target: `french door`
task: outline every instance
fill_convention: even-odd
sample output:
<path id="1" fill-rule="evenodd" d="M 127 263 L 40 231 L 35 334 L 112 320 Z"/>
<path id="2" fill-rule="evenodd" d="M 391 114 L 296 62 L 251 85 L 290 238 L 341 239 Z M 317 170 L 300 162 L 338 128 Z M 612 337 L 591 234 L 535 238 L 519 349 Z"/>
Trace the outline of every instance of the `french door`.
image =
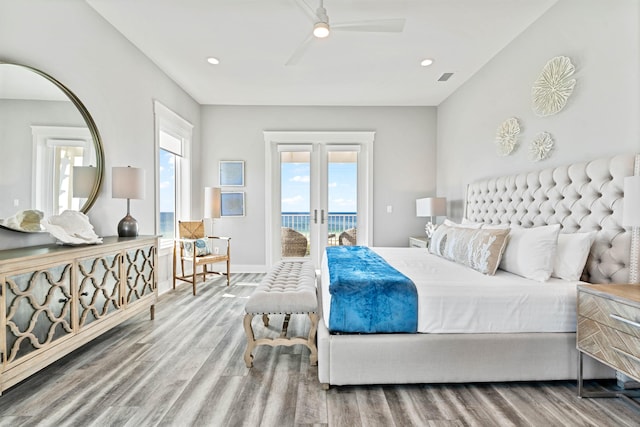
<path id="1" fill-rule="evenodd" d="M 371 186 L 370 143 L 351 141 L 332 141 L 325 138 L 312 142 L 302 142 L 294 137 L 290 140 L 271 141 L 270 152 L 270 181 L 267 195 L 271 202 L 271 214 L 267 220 L 268 228 L 267 238 L 268 258 L 271 262 L 288 257 L 308 257 L 319 267 L 324 248 L 328 246 L 366 244 L 371 240 L 370 197 Z"/>

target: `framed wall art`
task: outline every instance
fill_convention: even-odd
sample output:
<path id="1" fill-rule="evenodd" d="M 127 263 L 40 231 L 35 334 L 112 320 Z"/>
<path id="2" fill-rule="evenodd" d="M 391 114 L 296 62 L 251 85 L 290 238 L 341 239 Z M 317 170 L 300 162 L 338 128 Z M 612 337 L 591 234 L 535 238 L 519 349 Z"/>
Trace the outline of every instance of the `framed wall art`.
<path id="1" fill-rule="evenodd" d="M 244 161 L 219 161 L 219 182 L 221 187 L 230 186 L 244 187 Z"/>
<path id="2" fill-rule="evenodd" d="M 221 217 L 241 217 L 245 216 L 245 192 L 221 192 Z"/>

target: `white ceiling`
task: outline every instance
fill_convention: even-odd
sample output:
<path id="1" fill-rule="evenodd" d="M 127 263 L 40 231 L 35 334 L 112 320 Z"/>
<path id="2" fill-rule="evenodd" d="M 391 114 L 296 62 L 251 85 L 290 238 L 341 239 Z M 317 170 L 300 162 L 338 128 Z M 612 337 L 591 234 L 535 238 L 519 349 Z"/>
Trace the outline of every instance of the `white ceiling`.
<path id="1" fill-rule="evenodd" d="M 312 22 L 295 2 L 305 0 L 85 0 L 101 15 L 145 54 L 199 103 L 223 105 L 339 105 L 362 106 L 437 106 L 554 4 L 558 0 L 325 0 L 325 5 L 331 23 L 406 17 L 403 33 L 333 32 L 327 39 L 314 40 L 296 65 L 284 64 L 312 30 Z M 419 66 L 420 61 L 427 57 L 435 58 L 435 64 L 426 68 Z M 436 81 L 444 72 L 454 72 L 453 78 L 446 82 Z M 220 65 L 212 66 L 205 61 L 210 55 L 220 58 Z M 314 10 L 319 0 L 306 0 Z"/>

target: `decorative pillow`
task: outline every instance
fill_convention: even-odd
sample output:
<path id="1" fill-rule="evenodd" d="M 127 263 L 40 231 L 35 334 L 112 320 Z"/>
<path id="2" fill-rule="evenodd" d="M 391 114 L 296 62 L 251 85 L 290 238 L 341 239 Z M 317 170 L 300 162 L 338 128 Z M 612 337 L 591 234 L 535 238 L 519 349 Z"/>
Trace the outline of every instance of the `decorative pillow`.
<path id="1" fill-rule="evenodd" d="M 433 233 L 429 242 L 429 252 L 438 256 L 442 256 L 442 251 L 446 243 L 447 237 L 447 231 L 453 228 L 443 223 L 437 227 Z"/>
<path id="2" fill-rule="evenodd" d="M 593 241 L 595 240 L 596 232 L 583 233 L 559 234 L 555 261 L 552 276 L 558 278 L 566 280 L 575 281 L 579 280 L 583 272 Z"/>
<path id="3" fill-rule="evenodd" d="M 553 270 L 560 226 L 559 224 L 529 228 L 512 227 L 509 236 L 509 241 L 503 255 L 500 265 L 501 269 L 530 279 L 543 282 L 549 279 Z"/>
<path id="4" fill-rule="evenodd" d="M 493 230 L 471 229 L 460 227 L 450 227 L 443 224 L 435 232 L 431 244 L 431 252 L 450 260 L 467 266 L 484 274 L 491 275 L 495 274 L 505 247 L 509 230 Z"/>
<path id="5" fill-rule="evenodd" d="M 201 256 L 208 255 L 211 253 L 209 248 L 207 245 L 206 239 L 195 239 L 197 240 L 184 241 L 184 247 L 185 255 L 191 257 L 193 256 L 193 249 L 195 245 L 196 257 Z"/>

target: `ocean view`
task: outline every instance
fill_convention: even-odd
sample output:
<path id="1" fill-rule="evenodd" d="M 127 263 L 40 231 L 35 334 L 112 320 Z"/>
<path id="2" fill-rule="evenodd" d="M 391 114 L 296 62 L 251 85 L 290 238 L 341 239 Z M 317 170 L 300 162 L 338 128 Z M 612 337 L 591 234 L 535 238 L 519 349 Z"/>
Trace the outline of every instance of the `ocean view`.
<path id="1" fill-rule="evenodd" d="M 354 212 L 330 212 L 327 219 L 328 223 L 328 232 L 338 234 L 350 228 L 356 228 L 357 224 L 357 214 Z M 303 212 L 282 212 L 281 217 L 281 223 L 283 227 L 289 227 L 306 234 L 309 230 L 310 214 Z M 174 223 L 174 212 L 160 212 L 160 233 L 165 238 L 174 238 L 174 233 L 173 225 Z"/>
<path id="2" fill-rule="evenodd" d="M 328 232 L 338 234 L 350 228 L 356 228 L 357 224 L 357 214 L 354 212 L 329 212 L 327 219 Z M 305 234 L 309 232 L 309 224 L 312 216 L 307 212 L 282 212 L 281 217 L 281 223 L 283 227 L 288 227 Z M 319 217 L 317 221 L 321 221 Z"/>

